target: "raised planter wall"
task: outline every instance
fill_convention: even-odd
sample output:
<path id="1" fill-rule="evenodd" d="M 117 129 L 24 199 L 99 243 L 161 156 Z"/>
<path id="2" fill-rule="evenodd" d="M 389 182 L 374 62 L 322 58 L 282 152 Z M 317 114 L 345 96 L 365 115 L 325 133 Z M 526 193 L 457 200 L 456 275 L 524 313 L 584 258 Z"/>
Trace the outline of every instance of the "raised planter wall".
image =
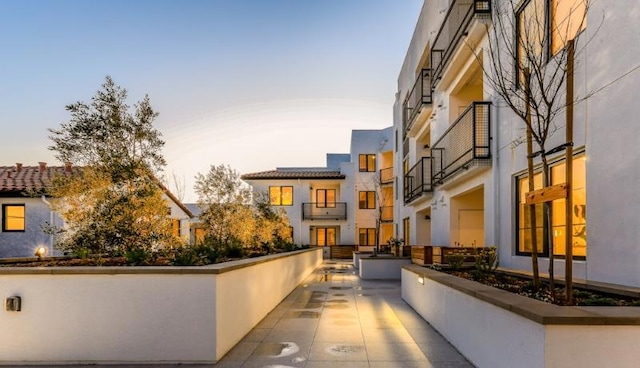
<path id="1" fill-rule="evenodd" d="M 401 270 L 403 266 L 411 264 L 411 259 L 409 258 L 396 257 L 389 255 L 379 255 L 375 257 L 361 257 L 359 260 L 359 277 L 362 279 L 394 279 L 399 280 L 401 277 Z"/>
<path id="2" fill-rule="evenodd" d="M 157 363 L 213 363 L 221 358 L 322 262 L 322 248 L 288 253 L 201 267 L 96 267 L 0 268 L 0 299 L 18 295 L 22 297 L 22 312 L 0 311 L 0 324 L 4 333 L 0 334 L 0 364 Z"/>
<path id="3" fill-rule="evenodd" d="M 477 367 L 507 368 L 516 367 L 526 368 L 567 367 L 595 368 L 604 367 L 637 367 L 640 356 L 640 307 L 561 307 L 520 296 L 484 285 L 414 265 L 402 268 L 402 297 L 408 303 Z"/>

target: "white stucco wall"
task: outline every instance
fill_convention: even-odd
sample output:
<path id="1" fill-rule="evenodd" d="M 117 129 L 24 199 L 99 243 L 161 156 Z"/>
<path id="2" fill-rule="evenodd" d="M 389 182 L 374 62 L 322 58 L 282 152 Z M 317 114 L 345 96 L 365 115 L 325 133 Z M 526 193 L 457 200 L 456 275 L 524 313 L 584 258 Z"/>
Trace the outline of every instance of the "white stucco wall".
<path id="1" fill-rule="evenodd" d="M 22 312 L 0 311 L 0 324 L 6 333 L 0 334 L 0 364 L 21 363 L 62 364 L 85 363 L 158 363 L 181 362 L 209 363 L 217 361 L 228 351 L 322 262 L 321 248 L 288 254 L 202 267 L 72 268 L 30 272 L 29 269 L 0 269 L 0 298 L 18 295 L 22 297 Z"/>

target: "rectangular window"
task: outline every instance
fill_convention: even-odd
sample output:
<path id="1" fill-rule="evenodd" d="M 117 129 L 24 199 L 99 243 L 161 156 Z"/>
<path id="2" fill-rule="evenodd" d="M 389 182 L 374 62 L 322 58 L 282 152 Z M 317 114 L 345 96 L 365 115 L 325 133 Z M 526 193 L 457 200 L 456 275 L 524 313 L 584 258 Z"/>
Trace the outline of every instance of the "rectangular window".
<path id="1" fill-rule="evenodd" d="M 587 0 L 551 0 L 550 5 L 550 15 L 551 55 L 555 55 L 559 51 L 566 46 L 568 41 L 575 38 L 580 32 L 586 28 L 586 4 Z"/>
<path id="2" fill-rule="evenodd" d="M 410 218 L 408 217 L 403 219 L 403 234 L 404 244 L 406 245 L 410 245 Z"/>
<path id="3" fill-rule="evenodd" d="M 375 245 L 376 233 L 376 229 L 374 228 L 360 228 L 359 231 L 359 245 L 364 246 L 371 246 Z"/>
<path id="4" fill-rule="evenodd" d="M 332 227 L 326 228 L 316 228 L 316 241 L 318 246 L 331 246 L 336 244 L 336 228 Z"/>
<path id="5" fill-rule="evenodd" d="M 316 207 L 321 208 L 336 208 L 336 189 L 316 189 Z"/>
<path id="6" fill-rule="evenodd" d="M 374 209 L 376 208 L 375 191 L 360 191 L 359 194 L 359 209 Z"/>
<path id="7" fill-rule="evenodd" d="M 293 186 L 270 186 L 269 188 L 270 204 L 274 206 L 293 206 Z"/>
<path id="8" fill-rule="evenodd" d="M 528 0 L 517 10 L 516 15 L 517 20 L 516 27 L 516 49 L 517 69 L 518 77 L 517 81 L 519 87 L 524 86 L 524 69 L 528 67 L 532 73 L 531 69 L 542 66 L 546 58 L 545 48 L 546 38 L 545 25 L 547 24 L 545 6 L 546 0 Z"/>
<path id="9" fill-rule="evenodd" d="M 573 157 L 573 186 L 571 192 L 573 203 L 572 236 L 573 256 L 585 258 L 587 254 L 587 245 L 586 232 L 587 228 L 586 213 L 586 158 L 584 153 Z M 525 202 L 525 195 L 528 191 L 528 177 L 524 175 L 517 178 L 518 208 L 517 255 L 531 255 L 532 247 L 529 209 Z M 565 252 L 566 226 L 565 199 L 559 199 L 551 202 L 551 233 L 554 255 L 564 256 Z M 544 232 L 544 226 L 543 205 L 539 203 L 536 207 L 536 220 L 537 246 L 538 252 L 544 255 L 549 255 L 549 245 Z M 564 160 L 550 165 L 550 181 L 552 185 L 565 183 L 565 172 L 566 168 Z M 534 174 L 534 184 L 536 190 L 542 188 L 542 172 Z"/>
<path id="10" fill-rule="evenodd" d="M 204 242 L 205 238 L 205 229 L 201 228 L 194 228 L 194 240 L 196 244 L 201 244 Z"/>
<path id="11" fill-rule="evenodd" d="M 25 216 L 25 204 L 3 204 L 2 207 L 2 232 L 25 232 L 25 225 L 26 221 Z"/>
<path id="12" fill-rule="evenodd" d="M 359 171 L 362 172 L 375 172 L 376 170 L 376 159 L 375 154 L 360 154 L 359 157 Z"/>
<path id="13" fill-rule="evenodd" d="M 172 235 L 178 237 L 182 236 L 181 235 L 181 221 L 178 219 L 172 219 Z"/>

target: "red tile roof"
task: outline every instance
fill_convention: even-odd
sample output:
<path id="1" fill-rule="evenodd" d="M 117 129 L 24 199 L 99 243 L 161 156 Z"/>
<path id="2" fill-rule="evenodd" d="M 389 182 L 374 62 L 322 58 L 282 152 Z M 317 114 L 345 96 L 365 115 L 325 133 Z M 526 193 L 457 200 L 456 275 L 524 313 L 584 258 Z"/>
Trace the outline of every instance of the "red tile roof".
<path id="1" fill-rule="evenodd" d="M 73 172 L 77 172 L 81 169 L 75 167 L 67 169 L 65 166 L 46 166 L 21 166 L 19 170 L 16 166 L 0 166 L 0 193 L 8 194 L 11 193 L 21 193 L 27 190 L 36 190 L 48 188 L 51 184 L 53 178 L 60 175 L 69 175 Z"/>
<path id="2" fill-rule="evenodd" d="M 339 171 L 317 170 L 272 170 L 263 172 L 251 173 L 242 175 L 240 179 L 247 180 L 262 180 L 285 179 L 345 179 L 345 175 Z"/>

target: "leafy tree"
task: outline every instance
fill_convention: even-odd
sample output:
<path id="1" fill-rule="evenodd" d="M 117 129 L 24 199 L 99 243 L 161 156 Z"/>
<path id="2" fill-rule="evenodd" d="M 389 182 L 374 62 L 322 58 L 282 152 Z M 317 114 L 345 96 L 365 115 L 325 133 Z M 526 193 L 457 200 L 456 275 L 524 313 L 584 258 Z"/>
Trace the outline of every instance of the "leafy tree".
<path id="1" fill-rule="evenodd" d="M 65 230 L 58 238 L 57 246 L 67 252 L 117 255 L 135 251 L 150 255 L 153 250 L 169 245 L 178 240 L 172 237 L 170 225 L 167 219 L 167 207 L 162 190 L 156 177 L 165 163 L 161 150 L 164 144 L 160 132 L 153 127 L 153 123 L 158 114 L 151 106 L 148 96 L 135 105 L 132 112 L 126 103 L 127 91 L 114 83 L 110 77 L 106 77 L 106 81 L 89 103 L 77 102 L 66 107 L 72 117 L 58 129 L 49 129 L 53 145 L 49 147 L 59 160 L 81 166 L 73 175 L 55 179 L 50 194 L 57 199 L 53 205 L 65 221 Z"/>
<path id="2" fill-rule="evenodd" d="M 288 218 L 282 209 L 272 209 L 269 203 L 269 198 L 266 193 L 256 195 L 252 205 L 252 196 L 251 189 L 240 179 L 240 175 L 227 165 L 211 165 L 209 170 L 206 174 L 198 173 L 196 177 L 195 191 L 199 198 L 197 203 L 201 210 L 200 219 L 205 229 L 205 241 L 222 248 L 231 248 L 238 245 L 245 247 L 256 246 L 270 246 L 278 242 L 291 242 Z"/>

